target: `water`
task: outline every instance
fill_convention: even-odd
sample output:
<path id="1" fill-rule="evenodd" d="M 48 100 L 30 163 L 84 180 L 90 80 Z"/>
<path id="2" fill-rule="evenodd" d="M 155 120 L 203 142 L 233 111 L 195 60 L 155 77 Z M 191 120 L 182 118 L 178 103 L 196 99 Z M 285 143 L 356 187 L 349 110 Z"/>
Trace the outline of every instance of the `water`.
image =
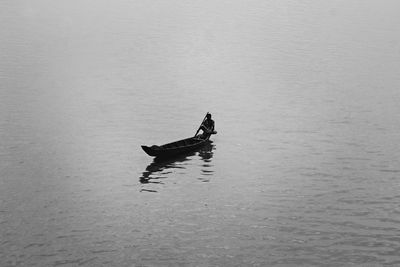
<path id="1" fill-rule="evenodd" d="M 70 1 L 58 2 L 44 1 L 5 1 L 0 4 L 0 82 L 0 266 L 327 266 L 400 266 L 400 241 L 398 234 L 400 224 L 399 141 L 400 60 L 398 3 L 394 1 L 338 1 L 327 3 L 319 1 L 204 1 L 200 2 Z M 198 151 L 167 162 L 155 162 L 140 149 L 140 145 L 161 144 L 192 136 L 207 111 L 212 112 L 218 134 L 212 137 L 213 142 Z"/>

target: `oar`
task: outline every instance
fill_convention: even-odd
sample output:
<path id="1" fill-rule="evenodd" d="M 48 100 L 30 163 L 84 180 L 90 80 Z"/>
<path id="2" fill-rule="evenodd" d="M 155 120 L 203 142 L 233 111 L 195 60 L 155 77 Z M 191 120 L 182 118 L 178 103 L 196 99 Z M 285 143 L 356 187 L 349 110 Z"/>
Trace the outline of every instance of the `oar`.
<path id="1" fill-rule="evenodd" d="M 202 122 L 195 134 L 194 137 L 197 135 L 200 130 L 200 129 L 206 118 L 209 113 L 208 111 L 207 113 L 202 121 Z"/>

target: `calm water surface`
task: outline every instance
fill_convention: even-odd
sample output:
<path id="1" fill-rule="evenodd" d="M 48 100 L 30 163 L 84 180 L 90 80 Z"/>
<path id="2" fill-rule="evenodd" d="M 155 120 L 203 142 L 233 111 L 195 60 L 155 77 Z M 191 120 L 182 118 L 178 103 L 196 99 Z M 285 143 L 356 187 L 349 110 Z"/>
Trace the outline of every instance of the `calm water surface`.
<path id="1" fill-rule="evenodd" d="M 400 149 L 400 72 L 399 4 L 395 1 L 209 1 L 193 2 L 171 1 L 39 1 L 2 1 L 0 5 L 0 256 L 0 266 L 400 266 Z M 154 161 L 141 150 L 140 145 L 163 144 L 193 135 L 207 110 L 212 112 L 218 132 L 206 146 L 196 152 L 162 162 Z"/>

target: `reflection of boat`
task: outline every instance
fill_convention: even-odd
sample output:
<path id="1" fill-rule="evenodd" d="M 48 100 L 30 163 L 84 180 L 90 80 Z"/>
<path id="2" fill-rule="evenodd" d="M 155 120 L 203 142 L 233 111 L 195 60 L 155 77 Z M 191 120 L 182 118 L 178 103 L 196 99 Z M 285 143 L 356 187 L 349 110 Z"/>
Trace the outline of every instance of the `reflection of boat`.
<path id="1" fill-rule="evenodd" d="M 212 157 L 213 157 L 213 153 L 212 150 L 213 150 L 215 146 L 212 141 L 208 141 L 200 150 L 199 148 L 199 155 L 205 163 L 206 162 L 210 162 Z"/>
<path id="2" fill-rule="evenodd" d="M 149 183 L 163 183 L 158 180 L 162 179 L 167 178 L 168 174 L 172 173 L 172 169 L 185 169 L 186 161 L 192 160 L 191 156 L 193 156 L 197 153 L 194 151 L 190 151 L 188 152 L 173 156 L 169 158 L 155 157 L 152 163 L 148 165 L 140 178 L 139 177 L 140 182 L 144 184 Z M 207 140 L 202 147 L 198 150 L 198 154 L 202 160 L 206 163 L 210 161 L 212 157 L 213 153 L 212 151 L 214 147 L 211 141 Z M 207 167 L 206 165 L 202 167 Z"/>
<path id="3" fill-rule="evenodd" d="M 168 159 L 155 157 L 151 164 L 148 165 L 140 178 L 140 183 L 162 183 L 149 180 L 157 180 L 161 179 L 166 178 L 165 174 L 166 175 L 172 172 L 168 169 L 181 169 L 185 168 L 180 163 L 190 160 L 188 157 L 192 156 L 196 153 L 190 151 L 189 153 L 177 155 Z M 153 175 L 157 173 L 159 175 Z"/>
<path id="4" fill-rule="evenodd" d="M 142 146 L 142 148 L 148 155 L 156 157 L 168 157 L 179 154 L 188 152 L 193 151 L 201 147 L 207 143 L 211 135 L 204 136 L 206 137 L 198 136 L 188 138 L 174 142 L 159 146 L 154 145 L 150 147 L 146 146 Z"/>
<path id="5" fill-rule="evenodd" d="M 201 170 L 201 175 L 203 175 L 197 179 L 203 182 L 208 182 L 210 181 L 210 177 L 213 175 L 214 171 L 212 167 L 211 161 L 213 156 L 213 151 L 215 148 L 215 144 L 214 146 L 211 141 L 209 143 L 203 146 L 199 151 L 199 155 L 201 158 L 203 162 Z"/>

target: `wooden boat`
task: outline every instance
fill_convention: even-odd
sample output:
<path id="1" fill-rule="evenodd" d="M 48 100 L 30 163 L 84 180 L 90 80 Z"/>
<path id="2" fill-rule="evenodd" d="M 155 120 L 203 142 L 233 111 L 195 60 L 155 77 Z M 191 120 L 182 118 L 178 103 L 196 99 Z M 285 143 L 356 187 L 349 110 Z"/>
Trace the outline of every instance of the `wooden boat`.
<path id="1" fill-rule="evenodd" d="M 201 147 L 207 143 L 211 135 L 203 136 L 197 136 L 188 138 L 170 143 L 166 144 L 160 146 L 154 145 L 150 147 L 142 145 L 142 149 L 150 156 L 157 157 L 167 157 L 175 155 L 192 151 L 197 149 Z M 217 132 L 213 133 L 214 134 Z"/>

